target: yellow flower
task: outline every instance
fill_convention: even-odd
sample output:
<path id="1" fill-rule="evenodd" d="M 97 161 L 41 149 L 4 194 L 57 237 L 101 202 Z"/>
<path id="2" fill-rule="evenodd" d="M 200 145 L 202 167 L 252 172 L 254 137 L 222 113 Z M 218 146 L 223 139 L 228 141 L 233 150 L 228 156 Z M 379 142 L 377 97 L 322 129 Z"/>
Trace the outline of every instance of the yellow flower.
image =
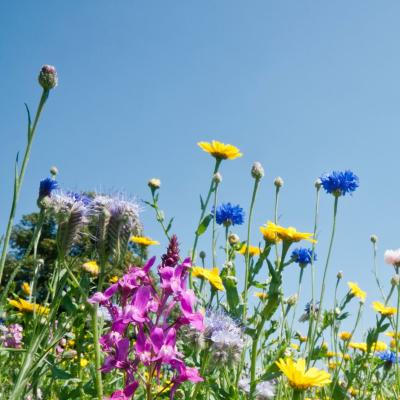
<path id="1" fill-rule="evenodd" d="M 219 271 L 216 267 L 210 270 L 205 268 L 199 267 L 193 267 L 192 270 L 192 275 L 196 277 L 202 278 L 208 280 L 213 287 L 218 290 L 223 291 L 225 290 L 223 284 L 222 280 L 219 275 Z"/>
<path id="2" fill-rule="evenodd" d="M 27 295 L 31 295 L 31 290 L 30 286 L 28 282 L 23 282 L 23 284 L 21 286 L 22 291 Z"/>
<path id="3" fill-rule="evenodd" d="M 349 361 L 351 358 L 349 354 L 343 354 L 343 356 L 342 356 L 345 361 Z"/>
<path id="4" fill-rule="evenodd" d="M 298 351 L 300 347 L 299 345 L 295 343 L 291 343 L 290 346 L 291 348 L 297 351 Z"/>
<path id="5" fill-rule="evenodd" d="M 352 295 L 356 297 L 362 301 L 365 301 L 366 297 L 366 292 L 360 289 L 360 288 L 357 283 L 353 282 L 348 282 L 348 286 Z"/>
<path id="6" fill-rule="evenodd" d="M 22 312 L 35 312 L 39 314 L 48 314 L 51 310 L 47 307 L 46 307 L 32 303 L 29 302 L 21 298 L 16 299 L 18 300 L 8 300 L 9 304 L 13 306 Z"/>
<path id="7" fill-rule="evenodd" d="M 210 154 L 214 157 L 221 160 L 224 159 L 228 159 L 232 160 L 242 156 L 242 154 L 238 148 L 234 146 L 229 144 L 225 144 L 214 140 L 210 143 L 206 142 L 198 142 L 198 146 L 206 152 Z"/>
<path id="8" fill-rule="evenodd" d="M 330 383 L 331 381 L 330 374 L 325 371 L 319 370 L 313 367 L 306 371 L 306 366 L 305 359 L 300 359 L 297 361 L 293 361 L 291 358 L 281 359 L 275 363 L 278 367 L 289 380 L 289 385 L 296 390 L 305 390 L 311 387 L 321 387 Z"/>
<path id="9" fill-rule="evenodd" d="M 339 333 L 339 338 L 344 341 L 347 341 L 351 339 L 351 333 L 346 331 L 342 331 L 344 332 Z"/>
<path id="10" fill-rule="evenodd" d="M 99 275 L 99 271 L 100 269 L 96 261 L 88 261 L 82 265 L 82 267 L 85 271 L 89 273 L 93 276 L 97 276 Z"/>
<path id="11" fill-rule="evenodd" d="M 261 253 L 261 251 L 259 247 L 249 245 L 249 254 L 251 257 L 255 256 L 259 256 Z M 248 245 L 244 244 L 239 251 L 240 254 L 245 255 L 246 255 L 247 247 L 247 246 Z"/>
<path id="12" fill-rule="evenodd" d="M 326 353 L 326 357 L 328 358 L 332 358 L 336 356 L 336 353 L 331 351 L 329 351 Z"/>
<path id="13" fill-rule="evenodd" d="M 336 369 L 336 368 L 338 364 L 335 362 L 329 362 L 328 365 L 328 369 L 332 370 Z"/>
<path id="14" fill-rule="evenodd" d="M 159 242 L 151 239 L 151 238 L 143 236 L 131 236 L 130 241 L 131 241 L 137 244 L 145 246 L 155 245 L 159 245 Z"/>
<path id="15" fill-rule="evenodd" d="M 256 292 L 255 291 L 254 296 L 260 298 L 258 299 L 264 300 L 268 298 L 268 294 L 266 293 L 260 292 Z"/>
<path id="16" fill-rule="evenodd" d="M 349 345 L 350 349 L 351 348 L 365 352 L 366 352 L 367 348 L 367 344 L 365 343 L 350 342 Z"/>
<path id="17" fill-rule="evenodd" d="M 381 303 L 382 302 L 374 301 L 372 304 L 375 311 L 379 312 L 381 315 L 386 316 L 390 316 L 394 315 L 397 311 L 398 310 L 394 307 L 388 307 Z"/>
<path id="18" fill-rule="evenodd" d="M 391 332 L 386 332 L 385 335 L 391 337 L 391 338 L 395 338 L 396 334 L 394 331 L 389 331 Z M 398 338 L 400 338 L 400 332 L 398 332 L 397 337 Z"/>
<path id="19" fill-rule="evenodd" d="M 83 369 L 84 368 L 88 365 L 88 360 L 84 358 L 81 358 L 80 361 L 80 365 Z"/>
<path id="20" fill-rule="evenodd" d="M 312 233 L 301 232 L 297 231 L 297 229 L 293 227 L 284 228 L 284 227 L 277 225 L 270 221 L 268 221 L 265 227 L 261 227 L 260 230 L 266 240 L 273 243 L 277 243 L 277 241 L 282 240 L 290 243 L 294 242 L 298 242 L 302 240 L 306 240 L 312 243 L 316 243 L 317 242 L 313 237 Z"/>
<path id="21" fill-rule="evenodd" d="M 110 277 L 109 281 L 110 283 L 114 283 L 118 282 L 119 279 L 118 276 L 114 275 L 115 276 Z"/>
<path id="22" fill-rule="evenodd" d="M 299 336 L 298 339 L 301 343 L 305 343 L 307 340 L 307 336 Z"/>
<path id="23" fill-rule="evenodd" d="M 73 347 L 75 344 L 75 340 L 71 339 L 69 341 L 68 339 L 67 346 L 69 347 Z"/>
<path id="24" fill-rule="evenodd" d="M 378 342 L 373 343 L 371 347 L 371 351 L 373 352 L 378 351 L 384 351 L 388 348 L 387 344 L 381 341 L 376 341 Z M 352 342 L 350 344 L 349 342 L 349 347 L 355 349 L 365 352 L 367 351 L 367 344 L 363 342 L 362 343 Z"/>

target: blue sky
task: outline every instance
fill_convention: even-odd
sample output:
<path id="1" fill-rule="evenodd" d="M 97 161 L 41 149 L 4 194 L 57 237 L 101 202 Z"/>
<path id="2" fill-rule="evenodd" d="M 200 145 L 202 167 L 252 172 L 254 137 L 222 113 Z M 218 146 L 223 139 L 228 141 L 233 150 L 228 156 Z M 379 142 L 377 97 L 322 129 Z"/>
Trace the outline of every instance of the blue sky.
<path id="1" fill-rule="evenodd" d="M 244 152 L 243 158 L 222 165 L 223 182 L 219 199 L 249 206 L 252 182 L 249 172 L 253 160 L 262 161 L 266 172 L 257 200 L 253 231 L 253 243 L 259 241 L 258 226 L 273 217 L 273 179 L 279 175 L 285 180 L 280 207 L 280 222 L 307 231 L 313 228 L 314 181 L 321 173 L 336 169 L 351 169 L 360 176 L 360 188 L 355 194 L 340 200 L 336 241 L 330 270 L 327 300 L 331 301 L 332 285 L 338 270 L 344 270 L 346 280 L 356 281 L 370 294 L 362 324 L 365 329 L 374 321 L 370 303 L 378 294 L 371 272 L 372 265 L 370 236 L 373 232 L 379 236 L 378 268 L 387 289 L 392 270 L 382 262 L 383 250 L 400 246 L 398 231 L 398 169 L 400 106 L 399 2 L 353 1 L 320 2 L 310 1 L 173 1 L 167 2 L 111 1 L 61 2 L 21 0 L 17 2 L 2 2 L 0 6 L 0 80 L 0 121 L 1 227 L 5 227 L 11 196 L 13 162 L 18 151 L 22 151 L 26 135 L 25 102 L 34 110 L 41 92 L 36 80 L 40 66 L 45 63 L 56 65 L 59 73 L 59 87 L 52 92 L 40 123 L 18 209 L 18 217 L 35 209 L 38 181 L 47 175 L 51 164 L 60 169 L 59 180 L 63 187 L 79 190 L 121 190 L 138 199 L 148 199 L 147 179 L 158 176 L 162 181 L 161 204 L 168 216 L 175 216 L 174 232 L 178 234 L 185 252 L 190 248 L 198 216 L 198 195 L 206 190 L 213 161 L 195 145 L 197 141 L 215 139 L 234 144 Z M 333 198 L 322 194 L 317 270 L 322 271 L 329 238 Z M 162 240 L 162 233 L 154 222 L 151 210 L 144 209 L 143 218 L 147 235 Z M 287 296 L 295 291 L 298 271 L 293 267 L 284 275 Z M 209 252 L 209 243 L 203 240 L 199 246 Z M 242 227 L 236 231 L 244 239 L 246 229 Z"/>

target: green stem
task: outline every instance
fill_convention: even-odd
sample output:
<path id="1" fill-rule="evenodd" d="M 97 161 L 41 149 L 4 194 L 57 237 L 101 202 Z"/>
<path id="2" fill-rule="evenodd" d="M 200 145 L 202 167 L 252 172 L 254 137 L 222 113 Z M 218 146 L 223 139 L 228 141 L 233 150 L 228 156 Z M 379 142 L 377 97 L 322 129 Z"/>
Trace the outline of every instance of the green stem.
<path id="1" fill-rule="evenodd" d="M 397 288 L 397 309 L 395 327 L 395 339 L 394 337 L 395 343 L 396 363 L 395 368 L 396 366 L 396 380 L 399 384 L 400 380 L 400 376 L 399 355 L 399 322 L 400 302 L 400 286 L 398 283 Z M 396 267 L 396 274 L 399 275 L 399 267 Z"/>
<path id="2" fill-rule="evenodd" d="M 216 237 L 215 239 L 216 233 L 216 212 L 214 212 L 212 224 L 212 268 L 216 267 L 217 266 L 216 261 Z M 217 204 L 217 193 L 219 185 L 216 181 L 215 187 L 213 204 L 214 210 L 216 210 Z"/>
<path id="3" fill-rule="evenodd" d="M 293 395 L 292 399 L 295 400 L 302 400 L 304 397 L 304 393 L 305 392 L 301 391 L 294 390 L 293 393 Z"/>
<path id="4" fill-rule="evenodd" d="M 49 91 L 47 90 L 43 90 L 33 125 L 28 127 L 28 139 L 21 168 L 20 173 L 16 172 L 14 187 L 13 199 L 5 235 L 3 245 L 0 261 L 0 286 L 2 279 L 7 253 L 10 239 L 18 201 L 22 184 L 29 159 L 32 145 L 37 125 L 42 111 L 45 103 L 48 97 Z"/>

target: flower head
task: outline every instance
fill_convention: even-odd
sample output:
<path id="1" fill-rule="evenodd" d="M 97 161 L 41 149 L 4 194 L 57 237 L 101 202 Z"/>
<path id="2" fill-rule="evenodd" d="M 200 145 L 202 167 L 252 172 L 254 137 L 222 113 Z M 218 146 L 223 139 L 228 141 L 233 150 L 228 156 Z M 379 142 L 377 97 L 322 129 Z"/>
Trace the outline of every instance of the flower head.
<path id="1" fill-rule="evenodd" d="M 24 293 L 25 294 L 29 296 L 30 294 L 31 296 L 31 288 L 28 282 L 23 282 L 23 285 L 22 283 L 21 288 Z"/>
<path id="2" fill-rule="evenodd" d="M 259 382 L 256 386 L 256 400 L 269 400 L 274 398 L 275 394 L 275 386 L 273 382 L 271 381 L 261 381 L 263 382 Z"/>
<path id="3" fill-rule="evenodd" d="M 261 163 L 257 161 L 253 163 L 251 170 L 251 174 L 254 179 L 259 180 L 264 177 L 264 169 Z"/>
<path id="4" fill-rule="evenodd" d="M 198 142 L 199 147 L 203 149 L 206 152 L 210 154 L 217 159 L 221 160 L 225 159 L 229 159 L 233 160 L 234 159 L 242 156 L 242 154 L 238 148 L 234 146 L 229 144 L 225 144 L 214 140 L 210 143 L 206 142 Z"/>
<path id="5" fill-rule="evenodd" d="M 326 192 L 332 194 L 336 196 L 344 195 L 347 193 L 351 193 L 355 191 L 359 185 L 359 178 L 352 171 L 348 170 L 344 171 L 334 171 L 329 174 L 325 174 L 320 177 L 321 183 Z"/>
<path id="6" fill-rule="evenodd" d="M 23 327 L 19 324 L 11 324 L 7 326 L 0 325 L 0 344 L 4 347 L 9 348 L 13 348 L 18 349 L 22 347 L 23 331 Z"/>
<path id="7" fill-rule="evenodd" d="M 52 89 L 57 86 L 58 82 L 57 72 L 54 66 L 48 65 L 43 65 L 43 67 L 42 67 L 39 75 L 38 80 L 40 84 L 43 88 L 44 90 L 48 90 Z"/>
<path id="8" fill-rule="evenodd" d="M 304 322 L 310 319 L 310 315 L 312 312 L 314 316 L 317 316 L 319 311 L 319 302 L 313 304 L 310 302 L 309 302 L 305 305 L 304 312 L 299 319 L 299 322 Z"/>
<path id="9" fill-rule="evenodd" d="M 281 359 L 275 363 L 278 367 L 288 379 L 290 386 L 296 390 L 305 390 L 311 387 L 323 387 L 331 382 L 331 378 L 330 374 L 325 371 L 317 369 L 313 367 L 306 371 L 306 366 L 305 359 L 300 359 L 294 362 L 291 358 Z"/>
<path id="10" fill-rule="evenodd" d="M 353 282 L 348 282 L 348 286 L 350 290 L 350 294 L 353 296 L 358 298 L 359 300 L 364 302 L 366 298 L 366 292 L 360 289 L 360 288 L 357 283 Z"/>
<path id="11" fill-rule="evenodd" d="M 291 255 L 291 259 L 296 263 L 298 263 L 300 267 L 304 267 L 307 265 L 312 263 L 312 261 L 316 261 L 317 258 L 315 252 L 311 249 L 301 248 L 298 248 L 294 249 Z"/>
<path id="12" fill-rule="evenodd" d="M 59 188 L 58 182 L 55 180 L 51 178 L 46 178 L 40 181 L 39 190 L 39 198 L 44 198 L 42 197 L 50 196 L 52 192 L 53 191 Z"/>
<path id="13" fill-rule="evenodd" d="M 348 341 L 350 340 L 352 335 L 351 334 L 350 332 L 344 331 L 340 333 L 339 334 L 339 338 L 344 341 Z"/>
<path id="14" fill-rule="evenodd" d="M 100 269 L 99 266 L 95 260 L 91 260 L 93 261 L 89 261 L 83 264 L 82 267 L 85 271 L 89 273 L 93 276 L 98 276 L 99 274 Z"/>
<path id="15" fill-rule="evenodd" d="M 298 242 L 302 240 L 306 240 L 312 243 L 316 243 L 316 241 L 313 237 L 313 233 L 300 232 L 295 229 L 297 228 L 291 227 L 285 228 L 281 226 L 277 225 L 270 221 L 268 221 L 265 227 L 261 227 L 260 230 L 263 234 L 264 238 L 269 237 L 273 237 L 274 234 L 280 239 L 286 242 L 292 243 L 293 242 Z"/>
<path id="16" fill-rule="evenodd" d="M 216 208 L 216 210 L 213 209 L 212 212 L 213 216 L 215 212 L 215 215 L 217 224 L 226 226 L 235 225 L 239 225 L 243 224 L 244 220 L 244 212 L 242 208 L 238 205 L 234 206 L 229 201 L 228 203 L 222 204 Z"/>
<path id="17" fill-rule="evenodd" d="M 16 300 L 12 299 L 8 299 L 9 304 L 18 309 L 19 311 L 28 313 L 47 314 L 51 311 L 48 307 L 46 307 L 33 303 L 31 303 L 21 298 L 17 298 Z"/>
<path id="18" fill-rule="evenodd" d="M 386 250 L 384 254 L 384 260 L 387 264 L 395 266 L 400 266 L 400 249 L 395 249 L 397 250 Z"/>
<path id="19" fill-rule="evenodd" d="M 195 277 L 201 278 L 206 280 L 210 282 L 210 283 L 214 288 L 218 290 L 223 291 L 225 290 L 221 277 L 219 275 L 219 271 L 217 267 L 216 267 L 212 269 L 208 269 L 196 266 L 192 268 L 192 275 Z"/>
<path id="20" fill-rule="evenodd" d="M 396 314 L 397 310 L 395 307 L 390 307 L 386 306 L 380 302 L 378 301 L 374 301 L 372 304 L 375 311 L 376 311 L 382 315 L 383 316 L 391 316 L 395 314 Z"/>
<path id="21" fill-rule="evenodd" d="M 379 358 L 383 361 L 384 361 L 387 367 L 391 367 L 393 364 L 398 362 L 398 360 L 395 352 L 388 350 L 383 352 L 377 353 L 378 358 Z"/>
<path id="22" fill-rule="evenodd" d="M 158 245 L 160 244 L 158 241 L 154 240 L 149 237 L 141 236 L 131 236 L 130 239 L 131 242 L 141 245 L 146 246 L 146 247 L 152 245 Z"/>
<path id="23" fill-rule="evenodd" d="M 250 245 L 248 249 L 250 257 L 258 256 L 261 254 L 261 250 L 259 247 Z M 243 244 L 239 251 L 240 254 L 245 255 L 246 255 L 247 251 L 247 245 L 245 244 Z"/>

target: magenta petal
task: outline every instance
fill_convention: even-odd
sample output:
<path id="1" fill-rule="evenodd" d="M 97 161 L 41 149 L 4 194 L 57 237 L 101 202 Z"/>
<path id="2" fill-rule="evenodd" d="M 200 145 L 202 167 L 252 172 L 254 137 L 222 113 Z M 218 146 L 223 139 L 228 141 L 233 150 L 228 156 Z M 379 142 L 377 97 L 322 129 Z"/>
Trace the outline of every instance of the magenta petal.
<path id="1" fill-rule="evenodd" d="M 134 302 L 134 306 L 143 313 L 145 313 L 147 309 L 147 303 L 149 302 L 151 289 L 149 286 L 142 286 L 137 290 Z"/>
<path id="2" fill-rule="evenodd" d="M 150 336 L 153 346 L 155 353 L 159 352 L 163 344 L 164 340 L 164 334 L 162 329 L 158 327 L 157 327 L 153 329 Z"/>
<path id="3" fill-rule="evenodd" d="M 142 269 L 147 273 L 154 264 L 156 259 L 156 258 L 154 255 L 153 257 L 149 259 L 145 265 L 144 265 Z"/>
<path id="4" fill-rule="evenodd" d="M 133 383 L 125 387 L 124 391 L 123 392 L 128 398 L 132 396 L 135 392 L 139 385 L 140 384 L 136 381 L 133 382 Z"/>
<path id="5" fill-rule="evenodd" d="M 102 303 L 108 300 L 108 298 L 101 292 L 96 292 L 94 295 L 87 300 L 90 304 Z"/>
<path id="6" fill-rule="evenodd" d="M 176 342 L 176 330 L 173 328 L 171 328 L 168 332 L 165 339 L 165 344 L 172 346 L 175 346 Z"/>
<path id="7" fill-rule="evenodd" d="M 126 360 L 129 350 L 130 341 L 126 338 L 123 338 L 125 339 L 121 339 L 117 344 L 116 349 L 116 357 L 118 361 L 122 361 Z"/>
<path id="8" fill-rule="evenodd" d="M 104 295 L 105 295 L 107 299 L 111 298 L 117 290 L 118 288 L 118 283 L 116 283 L 112 285 L 104 291 Z"/>

